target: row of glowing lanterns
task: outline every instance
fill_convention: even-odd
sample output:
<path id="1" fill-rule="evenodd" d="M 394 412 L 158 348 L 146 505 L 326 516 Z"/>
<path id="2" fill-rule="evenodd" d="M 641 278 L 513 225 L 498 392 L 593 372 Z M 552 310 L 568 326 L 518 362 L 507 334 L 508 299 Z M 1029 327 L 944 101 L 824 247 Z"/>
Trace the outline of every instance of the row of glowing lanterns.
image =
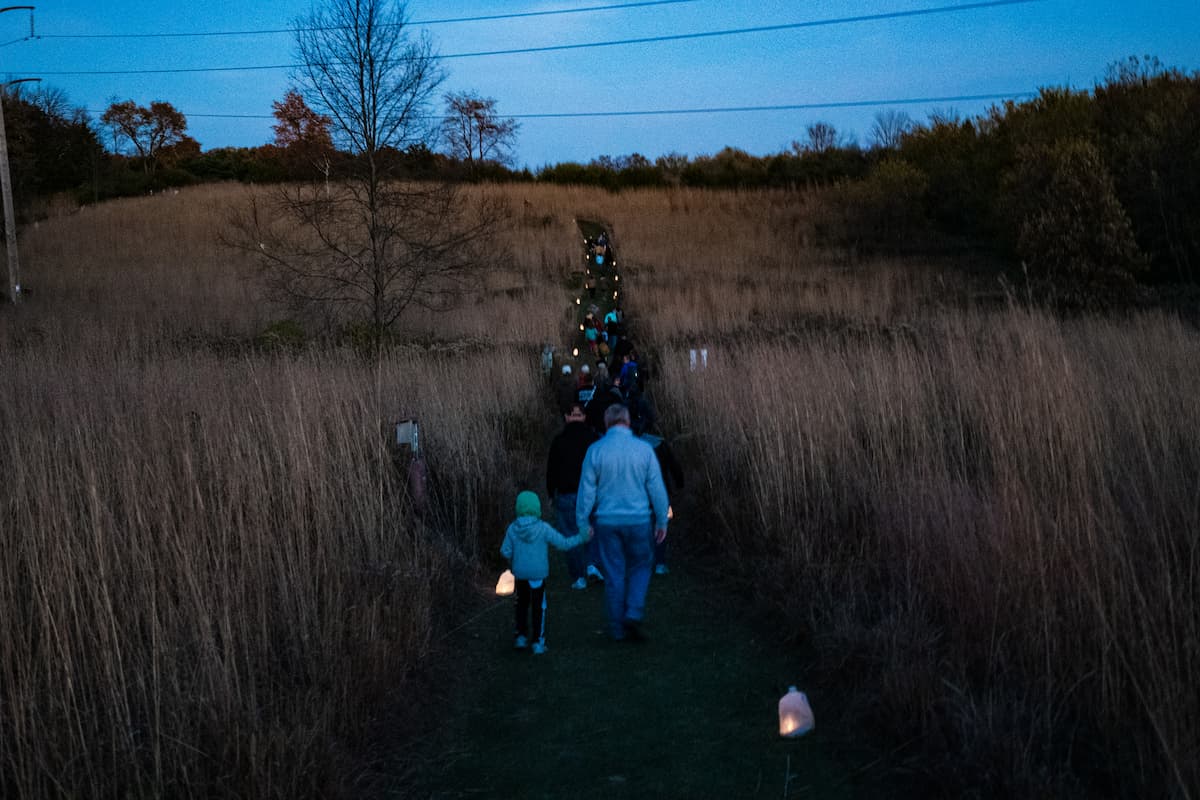
<path id="1" fill-rule="evenodd" d="M 787 738 L 795 738 L 805 735 L 815 728 L 815 718 L 806 694 L 798 690 L 796 686 L 790 686 L 787 693 L 778 702 L 779 736 Z M 496 594 L 500 596 L 509 596 L 515 593 L 515 578 L 511 570 L 505 570 L 501 575 L 496 586 Z"/>

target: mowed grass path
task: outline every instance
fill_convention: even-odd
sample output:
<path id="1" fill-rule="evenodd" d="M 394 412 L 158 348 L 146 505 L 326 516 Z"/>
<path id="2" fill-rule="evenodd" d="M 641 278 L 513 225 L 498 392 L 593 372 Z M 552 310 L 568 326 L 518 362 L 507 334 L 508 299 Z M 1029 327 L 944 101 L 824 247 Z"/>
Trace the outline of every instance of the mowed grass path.
<path id="1" fill-rule="evenodd" d="M 855 797 L 854 769 L 842 761 L 853 757 L 843 734 L 821 728 L 822 692 L 804 682 L 805 665 L 800 650 L 772 646 L 728 599 L 710 591 L 680 563 L 669 576 L 653 577 L 647 608 L 648 643 L 612 643 L 604 634 L 603 588 L 596 584 L 583 591 L 570 590 L 562 555 L 555 552 L 548 586 L 547 653 L 542 656 L 512 649 L 512 607 L 506 599 L 456 633 L 452 645 L 462 656 L 453 707 L 429 752 L 438 754 L 418 795 L 441 798 L 626 798 Z M 809 691 L 818 729 L 803 739 L 785 740 L 777 735 L 777 700 L 791 681 Z"/>
<path id="2" fill-rule="evenodd" d="M 436 732 L 416 795 L 437 798 L 650 798 L 855 797 L 854 744 L 834 726 L 822 727 L 822 691 L 806 683 L 803 650 L 774 644 L 768 629 L 747 619 L 745 609 L 725 591 L 711 589 L 686 562 L 674 563 L 671 575 L 653 577 L 647 602 L 646 643 L 613 642 L 606 637 L 602 584 L 580 591 L 570 590 L 564 555 L 553 551 L 547 595 L 547 655 L 513 650 L 513 602 L 480 597 L 483 609 L 446 642 L 462 661 L 452 670 L 458 685 L 448 688 L 449 718 L 432 727 Z M 808 692 L 818 721 L 816 731 L 801 739 L 784 740 L 777 733 L 777 701 L 792 682 Z M 670 536 L 681 541 L 689 523 L 703 520 L 685 496 L 674 498 L 678 513 Z M 610 268 L 598 274 L 597 297 L 604 313 L 617 287 Z M 580 220 L 580 234 L 594 238 L 604 226 Z M 543 490 L 544 472 L 526 475 L 528 487 Z M 547 498 L 543 497 L 546 521 L 554 522 Z M 504 531 L 497 531 L 493 547 L 498 551 Z M 580 321 L 587 303 L 576 308 Z"/>

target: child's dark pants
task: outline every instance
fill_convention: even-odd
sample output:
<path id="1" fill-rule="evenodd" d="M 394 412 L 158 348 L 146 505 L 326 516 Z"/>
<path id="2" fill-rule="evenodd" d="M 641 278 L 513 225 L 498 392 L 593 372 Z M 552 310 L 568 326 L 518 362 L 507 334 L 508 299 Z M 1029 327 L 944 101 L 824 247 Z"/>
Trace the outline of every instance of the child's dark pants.
<path id="1" fill-rule="evenodd" d="M 529 637 L 538 642 L 544 643 L 545 613 L 546 605 L 544 580 L 534 582 L 539 585 L 532 587 L 529 580 L 517 579 L 515 583 L 515 620 L 516 634 Z M 532 617 L 532 627 L 528 627 L 530 612 Z"/>

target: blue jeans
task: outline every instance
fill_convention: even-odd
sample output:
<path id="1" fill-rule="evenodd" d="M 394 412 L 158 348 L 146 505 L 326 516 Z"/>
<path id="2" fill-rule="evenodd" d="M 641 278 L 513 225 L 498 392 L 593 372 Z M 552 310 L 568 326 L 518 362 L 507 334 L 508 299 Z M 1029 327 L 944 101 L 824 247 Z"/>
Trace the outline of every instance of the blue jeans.
<path id="1" fill-rule="evenodd" d="M 576 521 L 576 500 L 577 494 L 557 494 L 554 500 L 557 517 L 557 530 L 566 537 L 574 536 L 579 533 Z M 589 557 L 589 548 L 594 545 L 595 539 L 590 543 L 581 544 L 565 552 L 569 575 L 572 582 L 586 577 L 586 566 L 594 560 Z"/>
<path id="2" fill-rule="evenodd" d="M 594 524 L 595 538 L 598 547 L 602 570 L 605 576 L 605 601 L 610 633 L 615 640 L 625 638 L 624 623 L 643 620 L 645 603 L 653 565 L 654 540 L 652 522 L 638 524 L 626 525 L 606 525 L 598 522 Z"/>

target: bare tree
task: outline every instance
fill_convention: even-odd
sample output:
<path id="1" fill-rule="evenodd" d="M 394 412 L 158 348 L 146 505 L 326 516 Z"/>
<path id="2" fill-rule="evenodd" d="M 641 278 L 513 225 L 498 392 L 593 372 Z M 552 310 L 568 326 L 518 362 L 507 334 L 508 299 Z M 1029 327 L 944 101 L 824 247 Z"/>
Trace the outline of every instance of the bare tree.
<path id="1" fill-rule="evenodd" d="M 308 186 L 283 186 L 254 198 L 247 213 L 235 221 L 231 244 L 257 253 L 264 283 L 295 309 L 316 311 L 342 321 L 369 321 L 377 344 L 411 305 L 444 310 L 476 283 L 507 209 L 498 201 L 466 198 L 455 185 L 407 182 L 399 172 L 402 150 L 429 142 L 435 131 L 429 109 L 443 76 L 428 36 L 411 36 L 403 3 L 389 0 L 323 0 L 309 18 L 298 21 L 296 39 L 302 66 L 296 76 L 316 111 L 331 118 L 333 138 L 351 153 L 348 165 L 329 190 Z"/>
<path id="2" fill-rule="evenodd" d="M 877 148 L 884 149 L 894 149 L 898 147 L 904 135 L 912 129 L 913 122 L 909 115 L 905 112 L 894 109 L 885 109 L 876 113 L 870 132 L 872 145 Z"/>
<path id="3" fill-rule="evenodd" d="M 497 115 L 495 98 L 484 98 L 470 92 L 445 94 L 446 115 L 443 121 L 443 132 L 451 155 L 467 163 L 474 173 L 480 163 L 490 161 L 507 165 L 512 163 L 516 134 L 520 127 L 514 118 L 504 118 Z"/>
<path id="4" fill-rule="evenodd" d="M 842 145 L 836 128 L 830 123 L 819 121 L 806 126 L 807 141 L 794 140 L 791 144 L 791 148 L 794 154 L 799 155 L 806 153 L 820 153 L 832 150 Z"/>

